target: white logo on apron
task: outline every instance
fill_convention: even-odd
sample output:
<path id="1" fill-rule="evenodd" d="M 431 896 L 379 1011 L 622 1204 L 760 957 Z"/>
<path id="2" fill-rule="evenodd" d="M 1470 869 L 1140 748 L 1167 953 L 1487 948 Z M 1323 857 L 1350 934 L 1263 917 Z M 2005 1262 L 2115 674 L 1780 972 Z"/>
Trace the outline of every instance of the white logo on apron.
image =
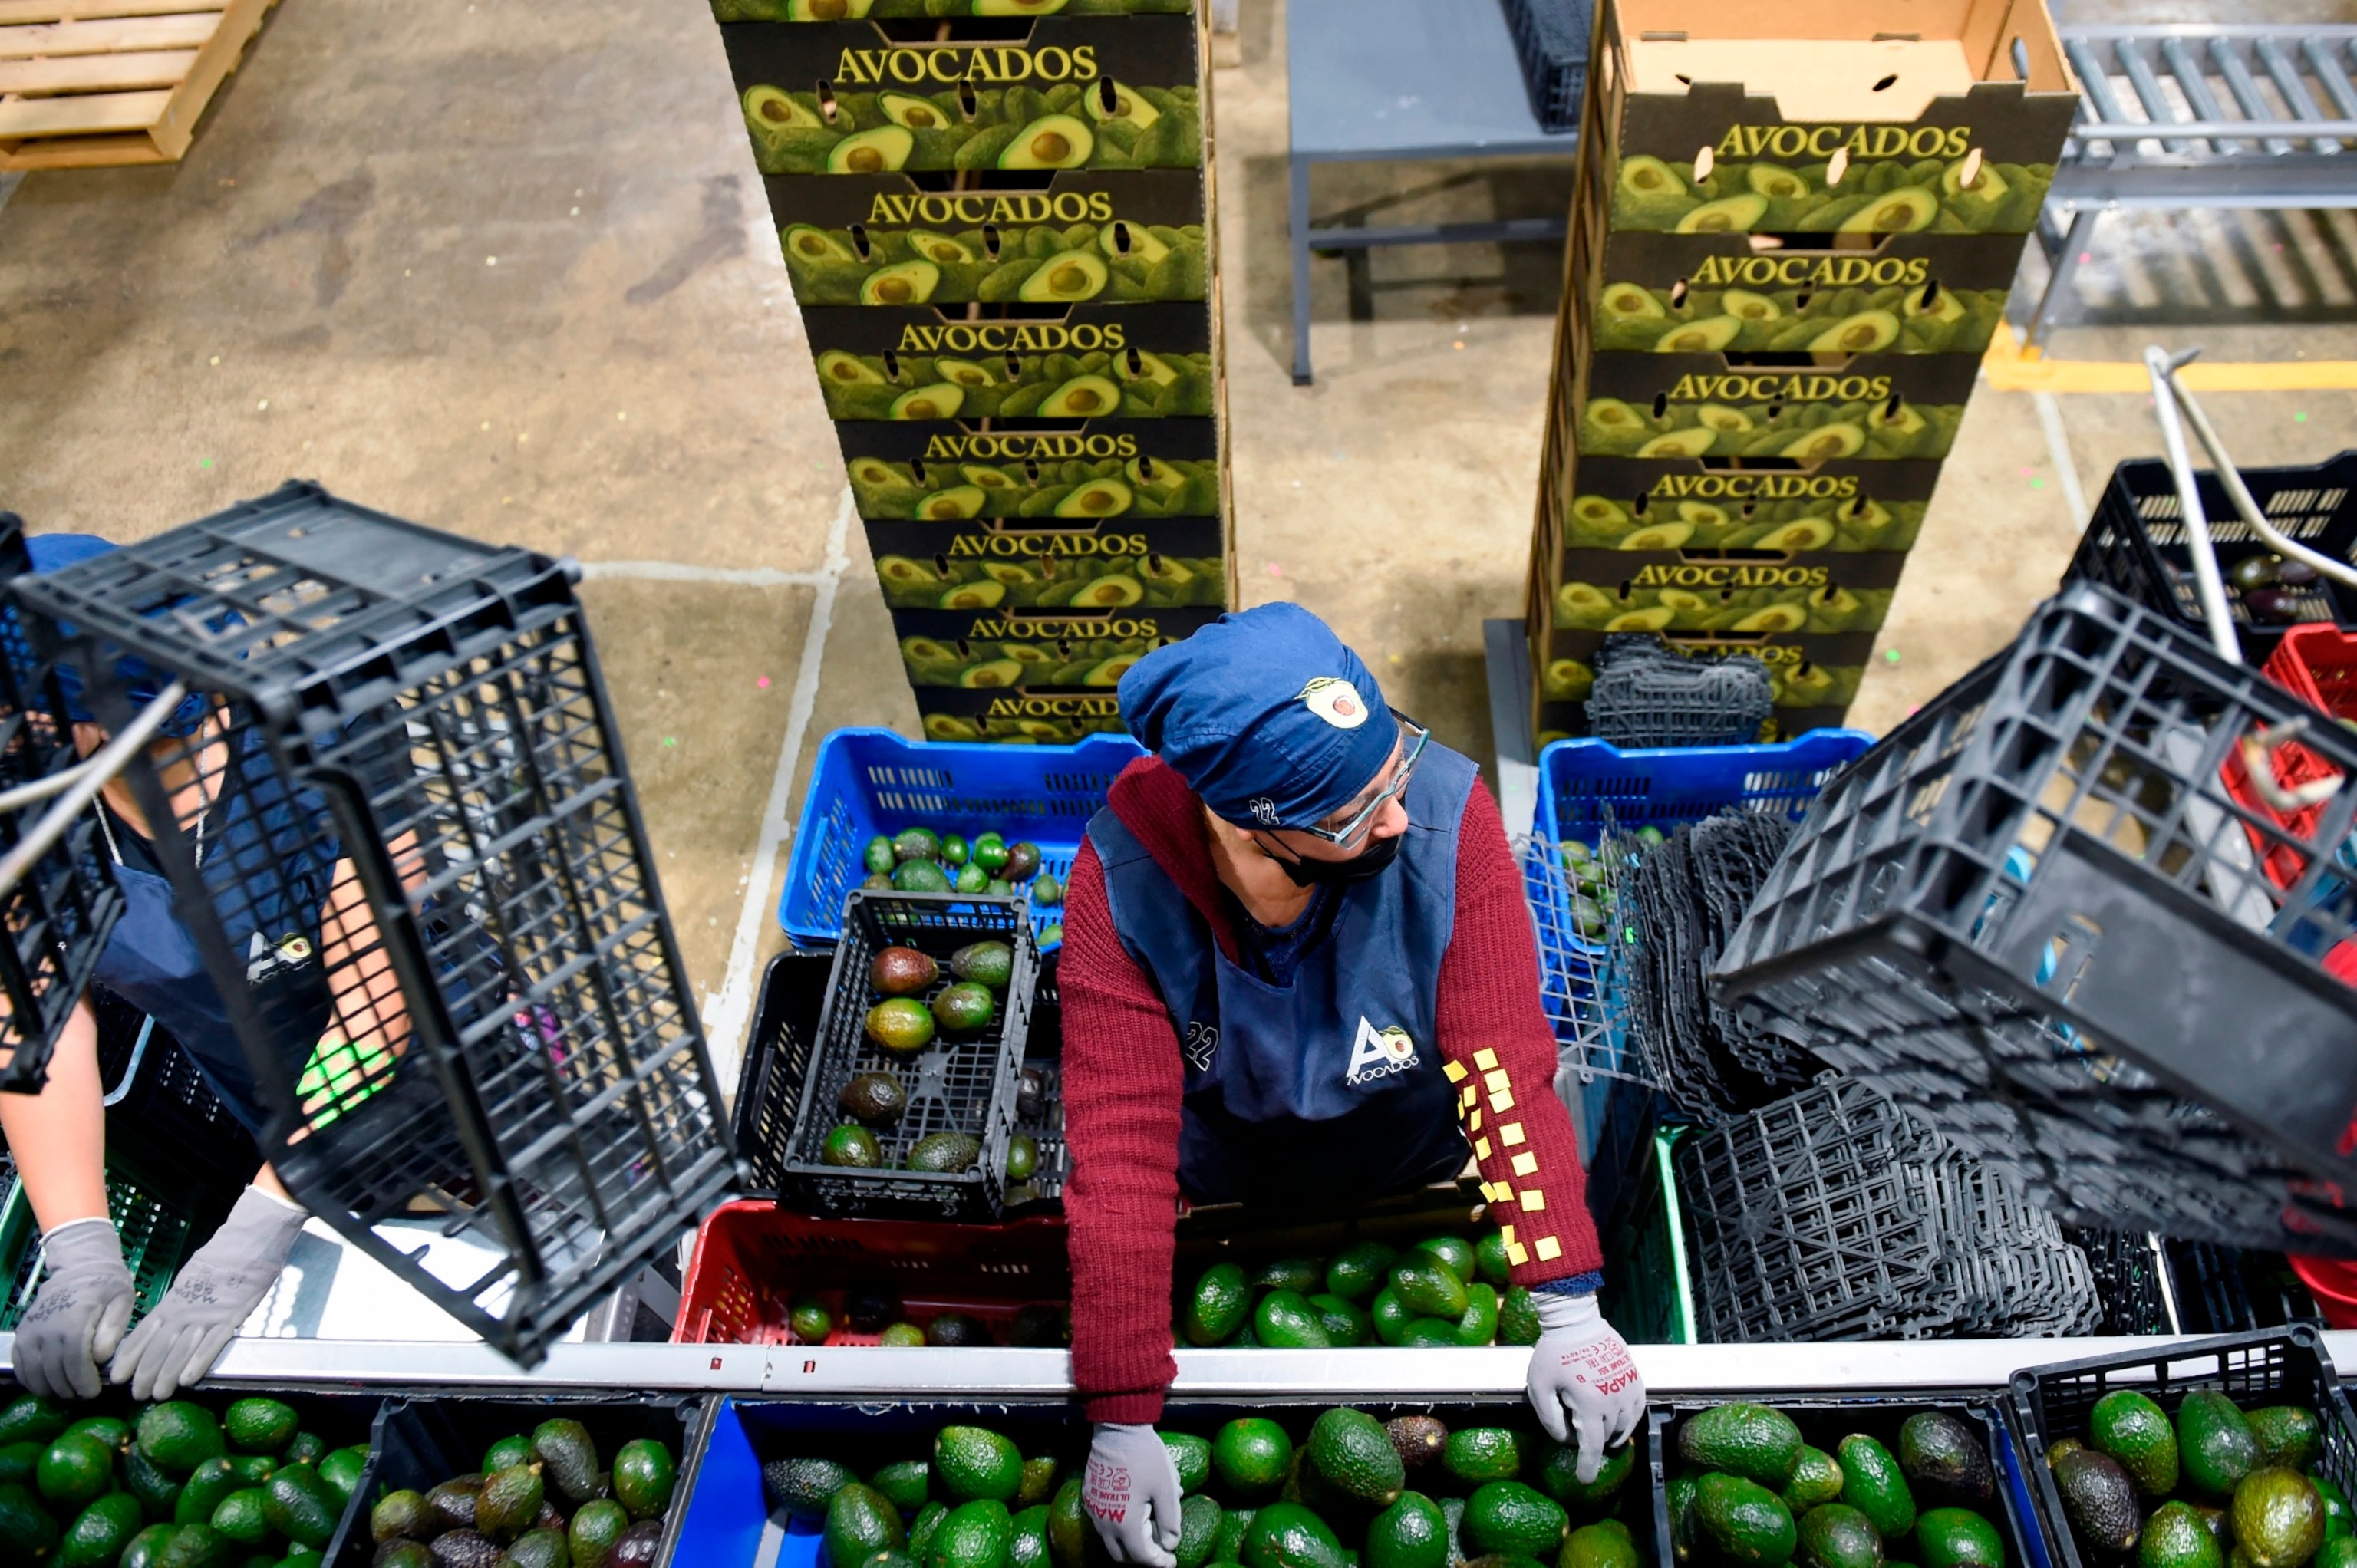
<path id="1" fill-rule="evenodd" d="M 1219 1033 L 1217 1027 L 1200 1021 L 1189 1021 L 1185 1027 L 1182 1051 L 1188 1062 L 1199 1071 L 1209 1071 L 1219 1043 Z"/>
<path id="2" fill-rule="evenodd" d="M 1364 724 L 1368 716 L 1367 705 L 1351 682 L 1338 678 L 1316 678 L 1308 682 L 1298 696 L 1311 711 L 1334 727 L 1353 730 Z"/>
<path id="3" fill-rule="evenodd" d="M 1378 1030 L 1361 1015 L 1344 1079 L 1347 1086 L 1355 1088 L 1414 1068 L 1418 1060 L 1412 1039 L 1405 1030 L 1394 1026 Z"/>

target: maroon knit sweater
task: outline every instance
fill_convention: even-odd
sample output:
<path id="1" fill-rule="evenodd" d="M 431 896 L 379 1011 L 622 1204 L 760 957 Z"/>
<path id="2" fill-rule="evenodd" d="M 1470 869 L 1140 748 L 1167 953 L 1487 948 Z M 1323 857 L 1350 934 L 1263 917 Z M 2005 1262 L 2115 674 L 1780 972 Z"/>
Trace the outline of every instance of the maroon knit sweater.
<path id="1" fill-rule="evenodd" d="M 1072 1171 L 1064 1191 L 1072 1278 L 1073 1374 L 1092 1421 L 1154 1423 L 1175 1371 L 1169 1324 L 1184 1064 L 1174 1024 L 1154 984 L 1114 932 L 1097 854 L 1084 843 L 1069 879 L 1060 977 L 1064 1038 L 1061 1093 Z M 1496 806 L 1484 789 L 1470 790 L 1460 826 L 1455 926 L 1439 973 L 1436 1026 L 1446 1073 L 1460 1089 L 1458 1115 L 1478 1159 L 1491 1214 L 1507 1231 L 1514 1283 L 1530 1286 L 1600 1269 L 1600 1251 L 1587 1207 L 1574 1128 L 1552 1089 L 1556 1047 L 1541 1003 L 1534 931 Z M 1234 959 L 1240 908 L 1217 880 L 1199 799 L 1175 770 L 1152 757 L 1131 762 L 1111 789 L 1110 807 L 1188 898 L 1225 954 Z"/>

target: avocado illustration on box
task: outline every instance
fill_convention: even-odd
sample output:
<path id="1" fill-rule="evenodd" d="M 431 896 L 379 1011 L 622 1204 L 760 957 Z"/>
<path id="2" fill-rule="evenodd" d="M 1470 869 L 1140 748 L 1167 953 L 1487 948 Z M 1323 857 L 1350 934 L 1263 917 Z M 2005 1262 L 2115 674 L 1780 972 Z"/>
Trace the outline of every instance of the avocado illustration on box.
<path id="1" fill-rule="evenodd" d="M 1643 154 L 1622 157 L 1616 173 L 1611 210 L 1615 228 L 1686 233 L 1754 232 L 1838 235 L 2027 233 L 2036 222 L 2055 172 L 2053 163 L 1998 164 L 1966 149 L 1958 156 L 1849 164 L 1838 183 L 1829 183 L 1829 163 L 1789 166 L 1770 162 L 1714 161 L 1699 177 L 1693 161 L 1673 162 Z"/>
<path id="2" fill-rule="evenodd" d="M 1609 633 L 1687 631 L 1831 633 L 1878 629 L 1886 617 L 1894 588 L 1843 587 L 1830 583 L 1743 589 L 1640 586 L 1577 581 L 1560 584 L 1553 593 L 1554 624 L 1560 627 L 1593 628 Z"/>
<path id="3" fill-rule="evenodd" d="M 1882 459 L 1945 457 L 1959 424 L 1979 365 L 1971 355 L 1858 355 L 1835 370 L 1733 364 L 1724 355 L 1598 353 L 1589 357 L 1574 445 L 1583 456 L 1772 458 L 1806 464 L 1857 457 Z"/>
<path id="4" fill-rule="evenodd" d="M 899 422 L 848 423 L 836 425 L 856 500 L 863 519 L 951 521 L 981 517 L 1071 520 L 1081 523 L 1116 518 L 1219 517 L 1222 514 L 1216 423 L 1207 419 L 1098 422 L 1067 428 L 982 430 L 964 424 Z"/>
<path id="5" fill-rule="evenodd" d="M 803 317 L 830 415 L 837 420 L 1049 419 L 1209 417 L 1214 413 L 1215 387 L 1208 312 L 1197 306 L 1077 306 L 1060 319 L 966 318 L 928 307 L 807 310 Z"/>
<path id="6" fill-rule="evenodd" d="M 1223 524 L 1209 517 L 1149 522 L 1118 519 L 1097 524 L 1049 519 L 1045 524 L 980 519 L 949 522 L 909 521 L 869 522 L 866 528 L 887 604 L 894 609 L 1083 608 L 1226 607 L 1229 594 Z"/>
<path id="7" fill-rule="evenodd" d="M 1566 547 L 1632 551 L 1708 550 L 1901 552 L 1910 548 L 1921 525 L 1928 500 L 1878 501 L 1866 495 L 1731 504 L 1700 500 L 1668 500 L 1648 505 L 1641 514 L 1631 504 L 1592 492 L 1574 496 L 1566 509 Z"/>
<path id="8" fill-rule="evenodd" d="M 1114 693 L 1103 690 L 1077 693 L 1048 693 L 1014 689 L 975 690 L 926 686 L 915 689 L 921 726 L 928 740 L 1021 745 L 1070 745 L 1092 733 L 1125 733 Z"/>
<path id="9" fill-rule="evenodd" d="M 1220 608 L 1157 612 L 1141 607 L 1063 615 L 897 611 L 893 620 L 909 680 L 915 687 L 947 686 L 979 692 L 1017 687 L 1108 692 L 1144 654 L 1188 636 L 1224 612 Z"/>
<path id="10" fill-rule="evenodd" d="M 1025 17 L 1056 14 L 1082 16 L 1192 14 L 1194 0 L 710 0 L 716 19 L 722 22 L 819 23 L 865 19 L 985 17 Z"/>

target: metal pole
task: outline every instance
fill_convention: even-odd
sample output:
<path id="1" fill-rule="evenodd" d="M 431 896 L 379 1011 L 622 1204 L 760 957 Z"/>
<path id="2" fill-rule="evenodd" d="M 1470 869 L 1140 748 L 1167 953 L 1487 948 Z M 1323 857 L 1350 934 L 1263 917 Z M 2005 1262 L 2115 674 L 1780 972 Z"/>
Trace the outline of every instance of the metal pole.
<path id="1" fill-rule="evenodd" d="M 2172 389 L 2175 371 L 2199 355 L 2199 348 L 2172 356 L 2158 344 L 2148 347 L 2144 355 L 2152 386 L 2156 414 L 2161 431 L 2166 456 L 2176 484 L 2200 598 L 2214 647 L 2222 658 L 2238 664 L 2242 661 L 2240 646 L 2228 604 Z"/>
<path id="2" fill-rule="evenodd" d="M 2311 550 L 2281 532 L 2264 516 L 2201 406 L 2172 371 L 2169 386 L 2182 414 L 2212 461 L 2219 482 L 2224 488 L 2241 520 L 2272 549 L 2343 584 L 2357 587 L 2357 566 Z"/>
<path id="3" fill-rule="evenodd" d="M 116 736 L 76 772 L 72 785 L 5 857 L 0 857 L 0 897 L 4 897 L 64 834 L 71 823 L 107 783 L 132 759 L 188 693 L 185 684 L 176 680 L 164 689 L 121 734 Z"/>

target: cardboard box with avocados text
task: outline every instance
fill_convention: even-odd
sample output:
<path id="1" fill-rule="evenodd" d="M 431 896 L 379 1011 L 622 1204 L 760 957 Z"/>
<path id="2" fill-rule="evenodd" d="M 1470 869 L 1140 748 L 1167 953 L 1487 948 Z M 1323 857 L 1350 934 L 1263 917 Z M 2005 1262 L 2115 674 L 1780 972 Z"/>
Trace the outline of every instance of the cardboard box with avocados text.
<path id="1" fill-rule="evenodd" d="M 1183 16 L 1103 17 L 1050 16 L 1035 20 L 856 21 L 783 27 L 760 23 L 725 24 L 720 30 L 757 166 L 764 174 L 835 176 L 914 171 L 1035 171 L 1202 167 L 1204 145 L 1196 20 Z"/>
<path id="2" fill-rule="evenodd" d="M 823 307 L 804 310 L 802 317 L 830 416 L 837 420 L 1044 419 L 1213 417 L 1218 392 L 1209 308 L 1200 304 L 1049 307 L 981 306 Z"/>
<path id="3" fill-rule="evenodd" d="M 1584 457 L 1774 459 L 1809 466 L 1839 459 L 1941 459 L 1948 455 L 1978 373 L 1978 357 L 1960 354 L 1859 354 L 1835 366 L 1753 362 L 1723 353 L 1595 353 L 1577 354 L 1557 371 L 1571 385 L 1555 402 L 1559 440 Z"/>
<path id="4" fill-rule="evenodd" d="M 921 685 L 913 690 L 926 739 L 1029 745 L 1036 744 L 1069 745 L 1092 733 L 1125 733 L 1116 693 L 1109 689 L 1049 693 L 1020 689 L 977 689 Z"/>
<path id="5" fill-rule="evenodd" d="M 859 512 L 864 519 L 947 521 L 980 517 L 1100 521 L 1222 516 L 1223 497 L 1217 422 L 1202 418 L 981 425 L 965 422 L 843 422 L 834 427 Z"/>
<path id="6" fill-rule="evenodd" d="M 956 189 L 943 174 L 845 177 L 771 176 L 763 182 L 797 301 L 802 306 L 994 305 L 1047 306 L 1097 303 L 1207 301 L 1211 294 L 1203 179 L 1182 171 L 1071 172 L 1045 177 L 985 176 L 985 188 Z"/>
<path id="7" fill-rule="evenodd" d="M 1750 635 L 1723 634 L 1663 634 L 1663 644 L 1693 659 L 1721 659 L 1743 653 L 1759 659 L 1768 670 L 1776 730 L 1784 736 L 1837 724 L 1855 697 L 1872 650 L 1873 633 L 1847 633 L 1830 635 L 1769 633 Z M 1581 629 L 1553 631 L 1534 641 L 1534 729 L 1542 745 L 1548 739 L 1588 733 L 1583 703 L 1594 683 L 1596 656 L 1608 633 Z"/>
<path id="8" fill-rule="evenodd" d="M 1099 608 L 943 610 L 893 610 L 894 631 L 911 685 L 979 690 L 1035 687 L 1051 691 L 1111 691 L 1126 670 L 1147 652 L 1186 637 L 1225 614 L 1224 607 L 1166 609 L 1135 602 Z"/>
<path id="9" fill-rule="evenodd" d="M 1092 522 L 1061 520 L 1044 527 L 1026 520 L 977 519 L 946 522 L 877 521 L 864 525 L 886 602 L 891 609 L 1041 609 L 1092 603 L 1104 608 L 1137 604 L 1157 608 L 1227 607 L 1232 589 L 1225 532 L 1218 518 Z"/>
<path id="10" fill-rule="evenodd" d="M 1556 480 L 1543 492 L 1539 517 L 1556 551 L 1668 550 L 1903 553 L 1914 543 L 1942 466 L 1938 462 L 1834 459 L 1809 465 L 1733 466 L 1730 459 L 1594 457 L 1575 453 L 1566 461 L 1551 452 L 1548 471 Z"/>
<path id="11" fill-rule="evenodd" d="M 1017 17 L 1053 14 L 1091 16 L 1194 14 L 1194 0 L 710 0 L 716 20 L 722 22 L 821 23 L 864 19 L 997 17 Z"/>

